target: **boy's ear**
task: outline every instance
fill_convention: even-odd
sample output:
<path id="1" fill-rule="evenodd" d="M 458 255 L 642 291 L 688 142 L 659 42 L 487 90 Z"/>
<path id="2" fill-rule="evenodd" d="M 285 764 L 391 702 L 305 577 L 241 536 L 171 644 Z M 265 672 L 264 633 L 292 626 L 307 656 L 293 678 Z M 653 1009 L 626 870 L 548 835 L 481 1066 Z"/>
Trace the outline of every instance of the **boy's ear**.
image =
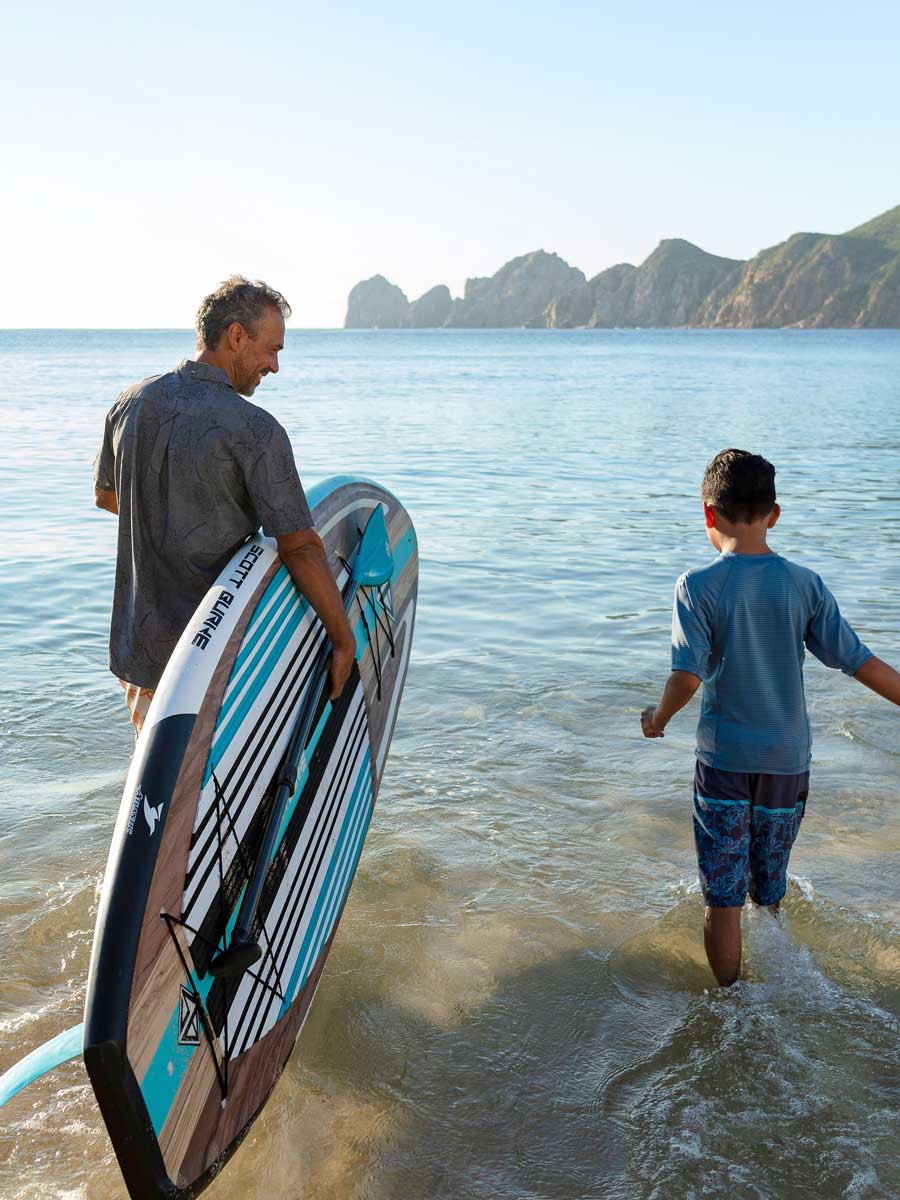
<path id="1" fill-rule="evenodd" d="M 767 528 L 770 529 L 775 525 L 779 518 L 781 513 L 780 505 L 776 502 L 774 505 L 767 522 Z"/>
<path id="2" fill-rule="evenodd" d="M 703 508 L 706 528 L 711 529 L 716 528 L 716 514 L 715 509 L 703 502 Z"/>

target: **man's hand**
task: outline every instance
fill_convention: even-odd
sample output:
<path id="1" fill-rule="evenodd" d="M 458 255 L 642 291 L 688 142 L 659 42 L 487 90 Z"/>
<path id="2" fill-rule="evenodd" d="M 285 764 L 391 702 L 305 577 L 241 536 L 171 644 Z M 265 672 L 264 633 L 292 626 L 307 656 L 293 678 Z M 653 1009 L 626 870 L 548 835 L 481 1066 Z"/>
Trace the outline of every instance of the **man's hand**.
<path id="1" fill-rule="evenodd" d="M 657 710 L 655 706 L 649 706 L 642 711 L 641 716 L 641 727 L 644 736 L 648 738 L 657 738 L 664 737 L 664 730 L 655 726 L 654 721 Z"/>
<path id="2" fill-rule="evenodd" d="M 329 665 L 329 676 L 331 687 L 330 698 L 333 702 L 340 696 L 350 674 L 355 658 L 356 643 L 352 636 L 349 641 L 333 647 Z"/>
<path id="3" fill-rule="evenodd" d="M 115 491 L 108 491 L 95 487 L 95 506 L 116 515 L 118 514 L 118 510 L 117 495 Z"/>

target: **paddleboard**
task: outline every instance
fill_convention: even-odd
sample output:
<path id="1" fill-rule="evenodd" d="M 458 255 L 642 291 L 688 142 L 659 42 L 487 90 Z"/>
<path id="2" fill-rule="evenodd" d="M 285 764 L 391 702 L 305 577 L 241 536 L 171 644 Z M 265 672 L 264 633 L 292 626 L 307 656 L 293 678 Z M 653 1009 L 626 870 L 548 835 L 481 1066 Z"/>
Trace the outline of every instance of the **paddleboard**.
<path id="1" fill-rule="evenodd" d="M 349 613 L 357 644 L 356 665 L 339 700 L 321 704 L 281 821 L 253 926 L 263 956 L 235 977 L 214 977 L 209 964 L 227 946 L 273 803 L 275 776 L 308 691 L 314 687 L 311 670 L 325 638 L 324 629 L 294 585 L 272 541 L 259 536 L 245 544 L 219 576 L 179 641 L 154 697 L 129 771 L 103 884 L 85 1008 L 83 1057 L 132 1200 L 181 1200 L 198 1194 L 235 1150 L 263 1106 L 292 1052 L 333 942 L 375 805 L 409 661 L 417 593 L 417 543 L 411 519 L 394 495 L 369 480 L 335 476 L 309 491 L 313 516 L 343 590 L 364 530 L 376 506 L 384 511 L 393 570 L 385 585 L 358 589 Z"/>

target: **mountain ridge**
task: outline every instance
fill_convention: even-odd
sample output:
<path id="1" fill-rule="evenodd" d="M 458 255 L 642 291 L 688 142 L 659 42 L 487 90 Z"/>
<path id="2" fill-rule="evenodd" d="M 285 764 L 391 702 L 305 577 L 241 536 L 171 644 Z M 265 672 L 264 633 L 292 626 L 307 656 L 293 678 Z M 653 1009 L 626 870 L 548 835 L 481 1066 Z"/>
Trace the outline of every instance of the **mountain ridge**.
<path id="1" fill-rule="evenodd" d="M 441 283 L 410 304 L 402 290 L 379 274 L 361 282 L 350 292 L 345 328 L 461 327 L 466 328 L 665 328 L 900 328 L 900 204 L 843 234 L 799 232 L 743 261 L 715 255 L 682 238 L 664 238 L 640 266 L 621 262 L 589 278 L 555 253 L 540 249 L 507 261 L 493 276 L 467 278 L 463 296 L 455 299 Z"/>

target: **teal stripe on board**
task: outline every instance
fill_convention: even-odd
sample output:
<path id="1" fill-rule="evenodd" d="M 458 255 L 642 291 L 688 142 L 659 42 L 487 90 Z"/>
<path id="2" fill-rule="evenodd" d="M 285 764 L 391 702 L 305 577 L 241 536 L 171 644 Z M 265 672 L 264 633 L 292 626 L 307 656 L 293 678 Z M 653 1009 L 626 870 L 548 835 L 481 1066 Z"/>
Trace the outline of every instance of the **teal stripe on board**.
<path id="1" fill-rule="evenodd" d="M 291 632 L 295 631 L 308 606 L 305 601 L 296 597 L 289 598 L 280 612 L 276 611 L 264 625 L 260 626 L 253 645 L 246 646 L 246 654 L 242 651 L 235 663 L 232 676 L 234 682 L 229 685 L 217 722 L 217 731 L 224 724 L 229 712 L 242 696 L 246 685 L 253 677 L 255 671 L 264 658 L 269 644 L 265 639 L 264 634 L 272 636 L 284 632 L 286 623 L 292 621 Z"/>
<path id="2" fill-rule="evenodd" d="M 298 988 L 302 986 L 301 978 L 305 982 L 305 971 L 309 957 L 308 950 L 314 939 L 322 913 L 328 899 L 340 856 L 335 856 L 323 881 L 304 941 L 300 949 L 291 978 L 285 990 L 285 997 L 281 1010 L 283 1014 L 295 996 Z M 355 823 L 368 804 L 366 797 L 371 796 L 370 751 L 367 747 L 355 789 L 348 806 L 338 841 L 346 843 L 348 829 Z"/>
<path id="3" fill-rule="evenodd" d="M 347 843 L 338 868 L 338 876 L 332 888 L 317 927 L 305 953 L 302 969 L 298 977 L 298 989 L 304 986 L 315 963 L 333 929 L 338 909 L 343 902 L 349 890 L 372 814 L 371 789 L 370 784 L 364 791 L 354 827 L 348 834 Z M 289 991 L 287 995 L 296 996 Z"/>
<path id="4" fill-rule="evenodd" d="M 251 634 L 263 615 L 268 604 L 279 590 L 285 585 L 289 577 L 289 573 L 282 563 L 276 572 L 266 589 L 248 624 L 245 637 Z"/>
<path id="5" fill-rule="evenodd" d="M 207 783 L 213 771 L 227 750 L 249 711 L 258 697 L 261 690 L 252 686 L 247 688 L 241 700 L 225 724 L 214 736 L 214 741 L 207 764 L 203 786 Z M 259 675 L 260 679 L 267 679 L 274 668 L 289 642 L 305 617 L 308 607 L 304 602 L 302 608 L 289 620 L 264 656 Z"/>
<path id="6" fill-rule="evenodd" d="M 244 683 L 252 671 L 242 673 L 245 664 L 262 640 L 265 633 L 278 626 L 290 610 L 290 602 L 293 591 L 292 583 L 286 569 L 282 568 L 271 582 L 279 585 L 269 598 L 267 591 L 246 631 L 232 670 L 232 675 L 220 713 L 219 723 L 232 705 Z M 300 597 L 296 597 L 296 602 L 300 603 Z M 259 660 L 255 656 L 254 664 Z"/>
<path id="7" fill-rule="evenodd" d="M 140 1089 L 152 1123 L 158 1136 L 161 1132 L 193 1054 L 197 1052 L 209 1055 L 210 1051 L 203 1036 L 198 1046 L 181 1045 L 178 1041 L 179 1023 L 179 1006 L 176 1006 L 161 1038 L 153 1058 L 140 1084 Z M 205 1005 L 214 980 L 211 975 L 198 980 L 196 973 L 191 971 L 191 983 L 196 989 Z M 229 936 L 237 917 L 236 909 L 229 923 L 228 930 Z"/>
<path id="8" fill-rule="evenodd" d="M 243 720 L 255 701 L 258 691 L 251 686 L 232 715 L 222 727 L 217 726 L 203 781 L 203 788 L 207 785 L 218 763 L 227 751 Z M 394 571 L 391 578 L 392 585 L 399 578 L 417 547 L 411 526 L 394 547 Z M 285 627 L 274 648 L 268 656 L 257 678 L 265 678 L 276 662 L 296 625 Z M 354 628 L 357 645 L 357 658 L 361 657 L 368 644 L 368 633 L 365 622 L 360 617 Z M 303 600 L 303 615 L 307 611 L 308 605 Z M 367 609 L 367 619 L 371 618 L 371 609 Z M 379 612 L 384 610 L 375 602 Z"/>

